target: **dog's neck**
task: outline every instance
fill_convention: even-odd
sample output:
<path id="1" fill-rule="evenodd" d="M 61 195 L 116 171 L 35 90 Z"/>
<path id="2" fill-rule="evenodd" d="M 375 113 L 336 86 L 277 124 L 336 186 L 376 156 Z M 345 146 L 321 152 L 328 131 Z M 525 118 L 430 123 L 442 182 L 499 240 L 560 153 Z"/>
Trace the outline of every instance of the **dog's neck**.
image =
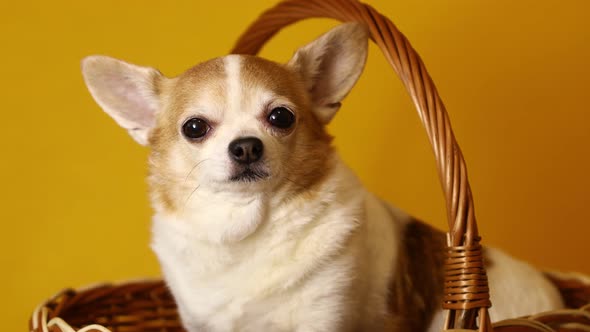
<path id="1" fill-rule="evenodd" d="M 174 222 L 192 225 L 198 228 L 195 232 L 199 237 L 200 241 L 216 244 L 229 244 L 238 243 L 254 233 L 268 218 L 269 211 L 271 207 L 269 195 L 265 192 L 253 193 L 234 193 L 212 192 L 205 189 L 202 191 L 194 194 L 190 204 L 188 204 L 173 216 Z"/>

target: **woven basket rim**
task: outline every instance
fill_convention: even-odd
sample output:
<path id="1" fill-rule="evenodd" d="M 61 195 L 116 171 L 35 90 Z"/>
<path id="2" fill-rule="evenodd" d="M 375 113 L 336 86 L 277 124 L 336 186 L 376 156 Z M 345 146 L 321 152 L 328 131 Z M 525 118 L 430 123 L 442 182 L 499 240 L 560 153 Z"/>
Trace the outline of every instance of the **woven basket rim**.
<path id="1" fill-rule="evenodd" d="M 113 288 L 117 288 L 142 286 L 146 284 L 151 285 L 160 285 L 167 289 L 163 280 L 159 278 L 148 277 L 146 278 L 136 278 L 111 282 L 93 283 L 76 289 L 72 288 L 66 288 L 56 294 L 36 307 L 31 316 L 29 324 L 31 332 L 47 332 L 52 331 L 52 328 L 59 328 L 59 332 L 115 332 L 102 325 L 98 324 L 90 324 L 82 328 L 77 330 L 73 327 L 65 320 L 59 316 L 51 317 L 51 308 L 55 302 L 61 301 L 60 297 L 66 294 L 80 294 L 87 293 L 92 294 L 97 291 L 106 287 Z M 523 327 L 534 328 L 530 331 L 538 331 L 555 332 L 551 325 L 547 325 L 543 320 L 559 317 L 566 320 L 571 319 L 571 317 L 581 317 L 587 319 L 589 324 L 580 326 L 590 329 L 590 302 L 578 309 L 562 309 L 550 311 L 546 311 L 526 317 L 508 319 L 494 323 L 492 327 L 497 328 Z M 444 331 L 474 331 L 469 329 L 450 329 Z M 590 281 L 586 285 L 590 293 Z M 583 277 L 590 280 L 590 276 L 580 275 Z"/>

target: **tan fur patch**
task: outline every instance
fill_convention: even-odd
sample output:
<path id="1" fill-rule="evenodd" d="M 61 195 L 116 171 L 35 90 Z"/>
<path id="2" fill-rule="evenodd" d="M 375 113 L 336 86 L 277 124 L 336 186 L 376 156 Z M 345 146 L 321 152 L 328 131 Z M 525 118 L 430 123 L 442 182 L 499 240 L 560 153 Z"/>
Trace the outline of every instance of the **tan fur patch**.
<path id="1" fill-rule="evenodd" d="M 183 113 L 187 106 L 193 100 L 201 94 L 206 92 L 215 94 L 219 103 L 224 103 L 224 85 L 225 75 L 222 58 L 218 58 L 197 65 L 187 71 L 178 77 L 170 81 L 165 88 L 166 96 L 163 96 L 164 102 L 162 111 L 158 114 L 156 127 L 150 132 L 149 142 L 153 150 L 165 150 L 168 145 L 173 142 L 178 135 L 177 127 L 178 119 Z"/>
<path id="2" fill-rule="evenodd" d="M 388 325 L 394 330 L 400 330 L 417 332 L 426 331 L 436 310 L 441 308 L 444 277 L 443 267 L 445 255 L 446 242 L 444 233 L 418 220 L 414 220 L 407 224 L 401 237 L 399 256 L 395 269 L 395 275 L 390 285 L 388 306 L 390 314 Z"/>

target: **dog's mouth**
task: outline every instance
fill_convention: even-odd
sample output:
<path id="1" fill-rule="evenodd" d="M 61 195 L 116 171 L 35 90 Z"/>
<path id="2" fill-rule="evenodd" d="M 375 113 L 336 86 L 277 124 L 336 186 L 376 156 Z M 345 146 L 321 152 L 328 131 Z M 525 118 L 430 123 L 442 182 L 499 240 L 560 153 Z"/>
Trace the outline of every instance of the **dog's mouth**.
<path id="1" fill-rule="evenodd" d="M 230 177 L 230 181 L 235 182 L 253 182 L 261 180 L 269 177 L 269 173 L 265 171 L 256 169 L 250 167 L 246 167 Z"/>

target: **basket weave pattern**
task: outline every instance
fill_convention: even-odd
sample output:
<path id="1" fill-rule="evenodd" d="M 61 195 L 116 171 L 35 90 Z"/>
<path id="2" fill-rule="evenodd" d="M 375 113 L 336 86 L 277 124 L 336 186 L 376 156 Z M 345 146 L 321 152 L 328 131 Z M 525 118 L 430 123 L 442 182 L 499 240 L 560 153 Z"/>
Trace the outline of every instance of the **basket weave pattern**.
<path id="1" fill-rule="evenodd" d="M 386 58 L 402 81 L 414 103 L 428 136 L 435 155 L 439 177 L 445 195 L 449 226 L 447 255 L 445 273 L 444 307 L 448 312 L 445 329 L 457 331 L 493 331 L 487 310 L 491 305 L 471 192 L 465 162 L 452 130 L 447 112 L 434 84 L 421 59 L 407 39 L 394 25 L 391 21 L 369 6 L 354 0 L 286 0 L 262 14 L 239 39 L 231 53 L 244 54 L 256 54 L 266 42 L 284 27 L 304 19 L 316 17 L 333 18 L 342 21 L 356 21 L 365 23 L 369 28 L 372 40 L 379 46 Z M 31 317 L 30 331 L 39 332 L 177 332 L 184 331 L 181 326 L 173 299 L 161 280 L 133 282 L 117 285 L 103 285 L 79 291 L 67 289 L 40 306 Z M 590 302 L 590 283 L 552 278 L 561 291 L 569 307 L 578 309 L 570 309 L 540 314 L 526 318 L 514 319 L 495 324 L 494 331 L 590 331 L 590 304 L 581 306 Z"/>
<path id="2" fill-rule="evenodd" d="M 67 289 L 59 293 L 35 310 L 29 324 L 29 330 L 39 332 L 129 332 L 133 331 L 152 332 L 184 332 L 177 311 L 176 305 L 168 289 L 161 280 L 151 280 L 149 281 L 138 281 L 115 285 L 100 285 L 82 290 Z"/>

